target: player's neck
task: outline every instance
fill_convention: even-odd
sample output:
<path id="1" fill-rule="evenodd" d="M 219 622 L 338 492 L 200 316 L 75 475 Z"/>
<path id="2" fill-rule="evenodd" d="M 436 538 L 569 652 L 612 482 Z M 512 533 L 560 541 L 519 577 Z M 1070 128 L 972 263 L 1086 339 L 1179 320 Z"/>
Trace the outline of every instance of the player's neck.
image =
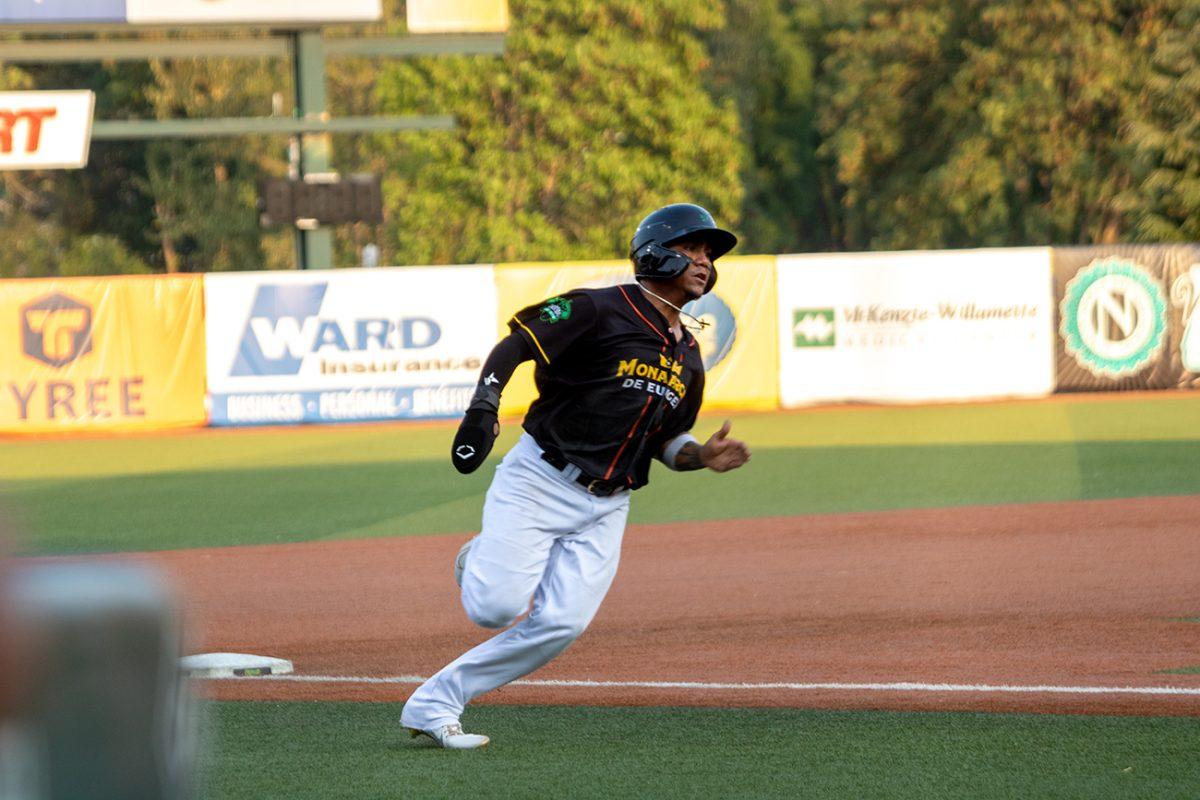
<path id="1" fill-rule="evenodd" d="M 681 297 L 672 296 L 682 293 L 670 286 L 663 287 L 659 285 L 648 287 L 639 282 L 638 284 L 648 301 L 662 314 L 677 339 L 683 334 L 680 322 L 680 307 L 687 301 Z"/>

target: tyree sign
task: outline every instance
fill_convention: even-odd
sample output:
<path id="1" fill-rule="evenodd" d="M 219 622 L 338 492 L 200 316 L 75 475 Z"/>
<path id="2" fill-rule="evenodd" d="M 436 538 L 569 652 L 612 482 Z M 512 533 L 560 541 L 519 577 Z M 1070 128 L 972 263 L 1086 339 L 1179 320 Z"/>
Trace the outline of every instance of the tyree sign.
<path id="1" fill-rule="evenodd" d="M 124 430 L 198 426 L 205 422 L 204 385 L 203 295 L 200 275 L 35 279 L 4 282 L 0 295 L 0 433 L 39 433 L 88 430 Z"/>

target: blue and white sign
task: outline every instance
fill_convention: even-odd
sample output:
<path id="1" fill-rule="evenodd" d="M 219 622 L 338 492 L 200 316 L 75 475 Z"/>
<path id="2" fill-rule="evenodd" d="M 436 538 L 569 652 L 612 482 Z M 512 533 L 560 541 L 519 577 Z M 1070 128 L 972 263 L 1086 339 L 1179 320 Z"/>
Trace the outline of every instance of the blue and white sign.
<path id="1" fill-rule="evenodd" d="M 67 24 L 96 23 L 164 25 L 273 23 L 280 24 L 310 24 L 326 22 L 371 22 L 379 20 L 382 14 L 382 0 L 256 0 L 250 3 L 243 0 L 0 0 L 0 24 Z"/>
<path id="2" fill-rule="evenodd" d="M 59 23 L 125 23 L 125 0 L 3 0 L 0 4 L 0 23 L 7 24 L 40 23 L 52 24 Z"/>
<path id="3" fill-rule="evenodd" d="M 234 425 L 455 417 L 464 411 L 475 386 L 482 363 L 495 342 L 497 302 L 492 268 L 488 266 L 343 269 L 323 272 L 225 273 L 205 275 L 208 387 L 211 422 L 215 425 Z"/>

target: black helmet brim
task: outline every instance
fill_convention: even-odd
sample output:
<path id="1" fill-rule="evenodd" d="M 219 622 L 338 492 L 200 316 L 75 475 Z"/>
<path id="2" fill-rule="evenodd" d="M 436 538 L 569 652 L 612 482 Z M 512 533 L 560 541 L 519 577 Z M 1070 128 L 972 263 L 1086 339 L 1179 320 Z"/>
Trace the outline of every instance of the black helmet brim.
<path id="1" fill-rule="evenodd" d="M 714 261 L 727 253 L 735 247 L 738 241 L 736 236 L 732 233 L 723 229 L 712 227 L 693 227 L 681 231 L 662 243 L 667 246 L 689 238 L 702 240 L 708 243 L 711 249 L 710 258 Z"/>

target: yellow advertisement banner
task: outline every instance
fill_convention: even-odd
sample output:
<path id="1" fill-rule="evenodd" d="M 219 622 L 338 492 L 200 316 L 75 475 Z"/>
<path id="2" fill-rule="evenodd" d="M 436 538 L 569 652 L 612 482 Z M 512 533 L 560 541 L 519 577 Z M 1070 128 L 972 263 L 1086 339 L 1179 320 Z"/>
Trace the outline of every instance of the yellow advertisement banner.
<path id="1" fill-rule="evenodd" d="M 408 33 L 504 33 L 509 27 L 507 0 L 408 0 L 406 4 Z"/>
<path id="2" fill-rule="evenodd" d="M 777 408 L 779 391 L 775 256 L 769 256 L 723 257 L 717 264 L 719 280 L 713 291 L 684 309 L 709 324 L 695 332 L 707 370 L 703 410 L 764 410 Z M 575 262 L 497 264 L 495 270 L 501 327 L 497 334 L 502 337 L 508 334 L 507 321 L 521 308 L 575 288 L 593 288 L 633 282 L 632 267 L 627 260 Z M 508 416 L 522 415 L 536 396 L 531 362 L 520 366 L 502 396 L 501 415 Z"/>
<path id="3" fill-rule="evenodd" d="M 199 275 L 13 280 L 0 282 L 0 433 L 24 433 L 141 429 L 204 425 L 205 356 L 202 279 Z"/>

